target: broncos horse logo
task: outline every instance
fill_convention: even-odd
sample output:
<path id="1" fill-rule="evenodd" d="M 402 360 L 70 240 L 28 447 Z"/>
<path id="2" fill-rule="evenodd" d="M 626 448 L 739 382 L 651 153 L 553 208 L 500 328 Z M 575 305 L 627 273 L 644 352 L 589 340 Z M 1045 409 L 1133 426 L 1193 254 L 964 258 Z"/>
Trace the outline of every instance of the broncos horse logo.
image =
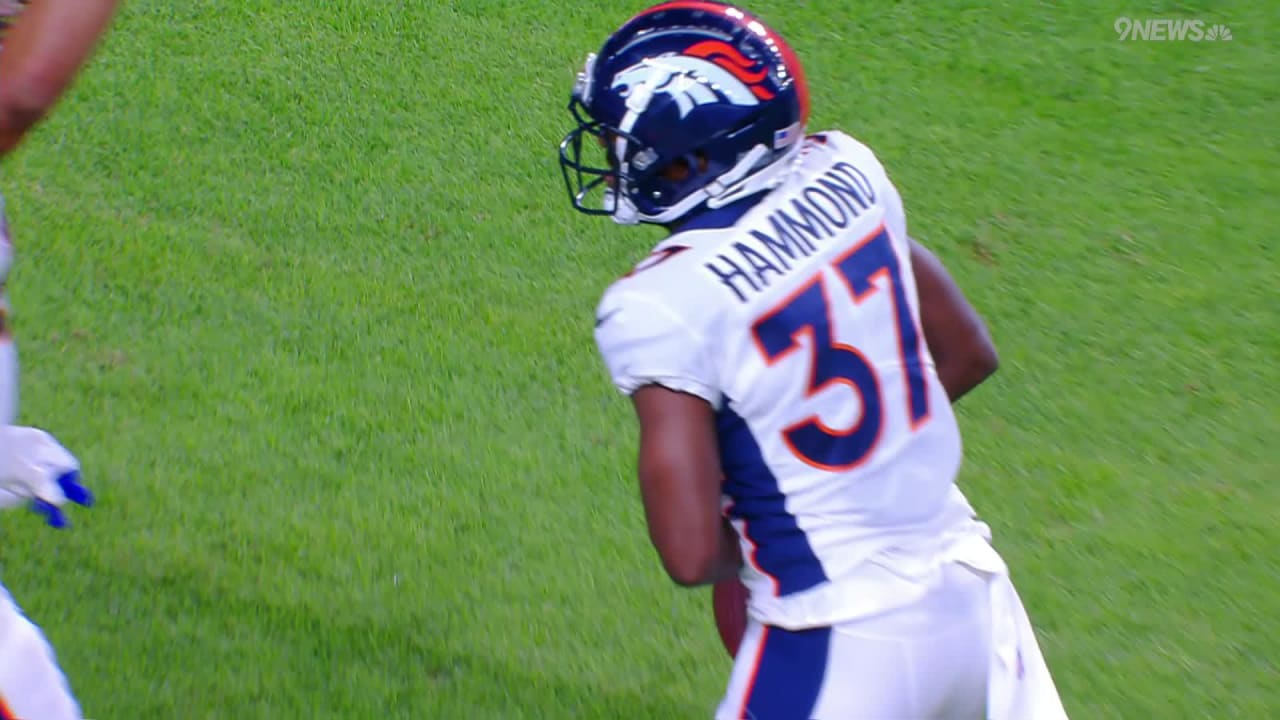
<path id="1" fill-rule="evenodd" d="M 620 72 L 614 77 L 612 88 L 629 101 L 629 107 L 634 100 L 645 106 L 656 95 L 668 95 L 675 101 L 682 118 L 697 106 L 724 101 L 741 106 L 754 106 L 775 96 L 763 83 L 768 75 L 767 67 L 746 57 L 736 48 L 722 41 L 711 40 L 697 43 L 681 53 L 672 53 L 644 60 Z"/>

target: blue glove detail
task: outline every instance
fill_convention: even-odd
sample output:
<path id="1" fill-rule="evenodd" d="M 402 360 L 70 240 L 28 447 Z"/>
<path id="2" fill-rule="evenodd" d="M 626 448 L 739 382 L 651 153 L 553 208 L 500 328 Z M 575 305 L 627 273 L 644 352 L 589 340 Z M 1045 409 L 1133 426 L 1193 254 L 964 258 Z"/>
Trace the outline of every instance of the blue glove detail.
<path id="1" fill-rule="evenodd" d="M 80 483 L 80 470 L 71 470 L 59 476 L 56 480 L 66 498 L 71 502 L 86 507 L 91 507 L 95 501 L 91 492 Z M 31 503 L 31 509 L 38 514 L 42 515 L 49 526 L 59 529 L 68 527 L 69 523 L 61 508 L 41 499 L 34 499 Z"/>
<path id="2" fill-rule="evenodd" d="M 85 507 L 91 507 L 94 503 L 94 496 L 85 486 L 80 483 L 80 470 L 69 470 L 57 478 L 57 482 L 69 501 Z"/>

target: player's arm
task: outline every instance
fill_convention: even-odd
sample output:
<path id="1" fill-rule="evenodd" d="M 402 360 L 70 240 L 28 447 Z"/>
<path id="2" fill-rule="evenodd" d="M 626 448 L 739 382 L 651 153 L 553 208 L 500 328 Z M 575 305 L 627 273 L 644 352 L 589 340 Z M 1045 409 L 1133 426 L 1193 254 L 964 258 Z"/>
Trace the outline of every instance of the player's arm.
<path id="1" fill-rule="evenodd" d="M 32 0 L 5 35 L 0 55 L 0 155 L 7 154 L 17 147 L 28 132 L 52 110 L 88 59 L 105 31 L 118 4 L 118 0 Z"/>
<path id="2" fill-rule="evenodd" d="M 942 383 L 953 403 L 993 374 L 998 366 L 998 355 L 985 323 L 938 258 L 916 241 L 910 240 L 911 259 L 920 304 L 922 329 Z"/>
<path id="3" fill-rule="evenodd" d="M 713 583 L 736 574 L 743 562 L 735 533 L 720 513 L 721 473 L 714 412 L 710 404 L 702 398 L 656 385 L 647 385 L 634 392 L 632 399 L 640 426 L 639 478 L 650 538 L 672 580 L 683 587 Z"/>
<path id="4" fill-rule="evenodd" d="M 596 340 L 616 388 L 631 398 L 640 426 L 638 474 L 650 538 L 672 580 L 683 586 L 708 584 L 736 572 L 741 563 L 736 536 L 721 516 L 721 471 L 714 405 L 719 398 L 716 366 L 703 333 L 695 327 L 698 313 L 674 311 L 650 292 L 614 288 L 606 294 L 597 312 Z"/>

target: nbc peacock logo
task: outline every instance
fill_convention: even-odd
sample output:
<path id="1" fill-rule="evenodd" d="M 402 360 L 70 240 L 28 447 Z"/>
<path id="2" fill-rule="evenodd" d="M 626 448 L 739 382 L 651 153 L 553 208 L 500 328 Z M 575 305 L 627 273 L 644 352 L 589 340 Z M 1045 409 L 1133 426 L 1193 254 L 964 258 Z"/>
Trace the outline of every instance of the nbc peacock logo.
<path id="1" fill-rule="evenodd" d="M 1230 28 L 1224 25 L 1219 24 L 1215 24 L 1206 31 L 1205 36 L 1205 41 L 1229 41 L 1233 39 Z"/>

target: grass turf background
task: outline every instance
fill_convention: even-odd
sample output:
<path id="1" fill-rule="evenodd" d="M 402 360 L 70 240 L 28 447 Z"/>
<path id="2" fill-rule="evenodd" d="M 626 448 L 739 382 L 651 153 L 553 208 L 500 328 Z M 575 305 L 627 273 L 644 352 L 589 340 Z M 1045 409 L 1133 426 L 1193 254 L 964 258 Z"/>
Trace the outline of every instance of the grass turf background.
<path id="1" fill-rule="evenodd" d="M 128 2 L 100 56 L 58 112 L 0 172 L 20 257 L 10 284 L 23 367 L 23 421 L 50 428 L 79 455 L 102 502 L 60 534 L 19 513 L 6 517 L 0 535 L 5 582 L 51 639 L 89 718 L 708 718 L 728 675 L 705 594 L 671 587 L 648 546 L 632 476 L 634 437 L 629 407 L 609 386 L 591 343 L 591 313 L 601 290 L 656 238 L 572 213 L 564 199 L 554 147 L 568 127 L 567 90 L 584 54 L 642 3 L 466 1 Z M 1280 434 L 1280 269 L 1274 232 L 1280 117 L 1280 11 L 1267 2 L 941 4 L 760 1 L 752 7 L 786 35 L 804 60 L 813 91 L 813 128 L 840 126 L 875 147 L 903 192 L 913 233 L 936 250 L 987 317 L 1003 356 L 1001 373 L 960 407 L 967 453 L 962 483 L 1012 567 L 1069 710 L 1077 718 L 1269 717 L 1279 712 L 1277 653 Z M 1119 42 L 1112 23 L 1119 17 L 1200 18 L 1232 28 L 1231 42 Z"/>

